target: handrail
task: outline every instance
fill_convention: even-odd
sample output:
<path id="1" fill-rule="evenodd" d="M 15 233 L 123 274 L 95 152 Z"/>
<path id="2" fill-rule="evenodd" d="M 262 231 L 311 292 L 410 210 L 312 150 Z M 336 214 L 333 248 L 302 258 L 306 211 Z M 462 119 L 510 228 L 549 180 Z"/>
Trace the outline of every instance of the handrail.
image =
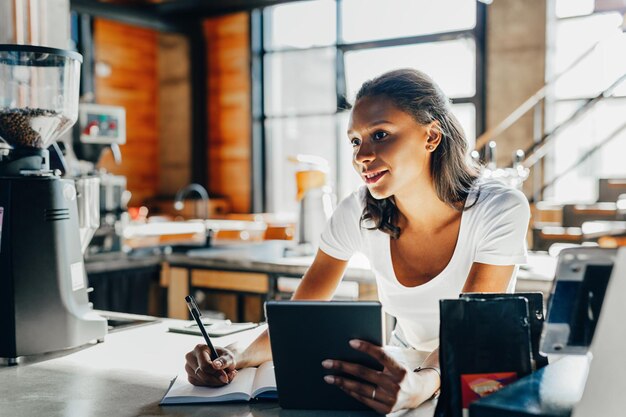
<path id="1" fill-rule="evenodd" d="M 580 107 L 567 119 L 554 128 L 553 130 L 543 135 L 541 139 L 533 144 L 525 150 L 525 158 L 522 162 L 522 165 L 526 168 L 530 168 L 543 158 L 547 152 L 547 145 L 551 138 L 559 132 L 570 125 L 594 106 L 603 99 L 609 96 L 617 86 L 626 80 L 626 73 L 624 73 L 613 83 L 594 98 L 589 99 Z"/>
<path id="2" fill-rule="evenodd" d="M 626 123 L 623 124 L 608 135 L 607 135 L 605 139 L 595 146 L 587 151 L 587 152 L 574 163 L 553 178 L 547 183 L 545 184 L 528 199 L 531 204 L 537 201 L 546 189 L 554 185 L 557 181 L 570 172 L 575 169 L 586 160 L 603 147 L 609 143 L 623 131 L 626 130 Z"/>
<path id="3" fill-rule="evenodd" d="M 583 60 L 589 56 L 604 39 L 604 38 L 595 43 L 575 60 L 564 70 L 551 79 L 535 93 L 514 110 L 514 111 L 495 127 L 488 129 L 476 139 L 475 145 L 475 149 L 481 149 L 493 138 L 499 135 L 506 130 L 537 104 L 545 98 L 548 88 L 564 75 L 577 65 Z"/>

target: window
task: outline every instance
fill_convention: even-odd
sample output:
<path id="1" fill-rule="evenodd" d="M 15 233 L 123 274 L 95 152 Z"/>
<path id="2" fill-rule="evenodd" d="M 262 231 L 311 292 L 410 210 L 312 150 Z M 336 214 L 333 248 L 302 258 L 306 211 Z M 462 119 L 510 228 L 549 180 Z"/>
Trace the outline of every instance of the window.
<path id="1" fill-rule="evenodd" d="M 554 38 L 553 75 L 567 71 L 554 85 L 552 101 L 548 103 L 548 112 L 552 115 L 554 122 L 548 131 L 569 118 L 589 99 L 595 97 L 616 82 L 626 71 L 626 36 L 622 31 L 623 15 L 619 12 L 598 10 L 598 2 L 591 0 L 556 0 L 556 20 L 550 23 L 554 25 Z M 609 98 L 600 102 L 555 137 L 547 165 L 545 182 L 550 183 L 556 178 L 554 185 L 546 190 L 545 198 L 560 202 L 594 202 L 597 198 L 598 178 L 626 177 L 622 156 L 626 150 L 626 126 L 623 121 L 626 110 L 626 82 L 618 83 Z M 580 61 L 579 59 L 587 51 L 592 51 Z"/>
<path id="2" fill-rule="evenodd" d="M 352 150 L 346 135 L 349 113 L 345 108 L 346 101 L 352 103 L 357 90 L 363 82 L 391 69 L 409 67 L 420 69 L 430 75 L 453 101 L 454 112 L 461 122 L 471 143 L 483 126 L 483 65 L 484 5 L 473 0 L 385 0 L 308 0 L 268 7 L 253 13 L 253 37 L 254 87 L 255 163 L 264 167 L 255 169 L 257 173 L 263 172 L 264 181 L 257 181 L 255 203 L 255 210 L 296 213 L 297 208 L 295 178 L 297 166 L 288 159 L 300 153 L 322 157 L 329 162 L 329 181 L 340 199 L 356 189 L 362 182 L 351 166 Z"/>

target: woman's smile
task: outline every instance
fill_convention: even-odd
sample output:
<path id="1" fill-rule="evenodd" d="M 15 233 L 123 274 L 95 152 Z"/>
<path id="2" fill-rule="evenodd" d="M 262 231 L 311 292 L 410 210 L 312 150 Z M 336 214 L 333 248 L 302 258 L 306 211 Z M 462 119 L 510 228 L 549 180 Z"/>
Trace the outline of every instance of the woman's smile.
<path id="1" fill-rule="evenodd" d="M 375 171 L 366 171 L 362 173 L 362 176 L 366 184 L 373 184 L 379 181 L 384 175 L 388 173 L 388 170 L 379 170 Z"/>

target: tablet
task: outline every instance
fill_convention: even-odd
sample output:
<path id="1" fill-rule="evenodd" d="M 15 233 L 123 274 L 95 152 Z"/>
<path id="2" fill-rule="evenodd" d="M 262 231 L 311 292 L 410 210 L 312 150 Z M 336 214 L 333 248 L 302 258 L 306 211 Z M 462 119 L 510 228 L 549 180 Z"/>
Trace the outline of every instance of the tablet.
<path id="1" fill-rule="evenodd" d="M 343 392 L 339 387 L 324 382 L 323 377 L 328 374 L 339 375 L 336 371 L 323 368 L 321 362 L 326 359 L 337 359 L 365 365 L 378 370 L 382 370 L 382 365 L 368 355 L 358 351 L 349 346 L 349 339 L 360 339 L 382 346 L 383 334 L 382 306 L 377 302 L 297 301 L 268 301 L 265 306 L 268 323 L 271 348 L 275 368 L 279 405 L 286 409 L 322 409 L 345 410 L 364 410 L 370 408 Z"/>

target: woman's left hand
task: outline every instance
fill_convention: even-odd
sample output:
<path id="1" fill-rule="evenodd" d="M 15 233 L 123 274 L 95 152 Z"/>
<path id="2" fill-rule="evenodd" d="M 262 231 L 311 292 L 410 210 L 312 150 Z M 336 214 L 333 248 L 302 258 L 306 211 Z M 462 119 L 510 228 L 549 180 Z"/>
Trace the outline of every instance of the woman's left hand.
<path id="1" fill-rule="evenodd" d="M 365 341 L 357 340 L 351 340 L 350 345 L 357 350 L 367 353 L 383 365 L 384 369 L 380 371 L 357 364 L 335 360 L 326 360 L 321 363 L 325 368 L 339 371 L 357 377 L 367 382 L 359 382 L 355 380 L 343 377 L 328 375 L 323 378 L 327 383 L 336 385 L 348 394 L 378 412 L 385 414 L 403 409 L 415 408 L 431 395 L 422 392 L 422 384 L 417 375 L 409 369 L 392 358 L 380 347 Z"/>

